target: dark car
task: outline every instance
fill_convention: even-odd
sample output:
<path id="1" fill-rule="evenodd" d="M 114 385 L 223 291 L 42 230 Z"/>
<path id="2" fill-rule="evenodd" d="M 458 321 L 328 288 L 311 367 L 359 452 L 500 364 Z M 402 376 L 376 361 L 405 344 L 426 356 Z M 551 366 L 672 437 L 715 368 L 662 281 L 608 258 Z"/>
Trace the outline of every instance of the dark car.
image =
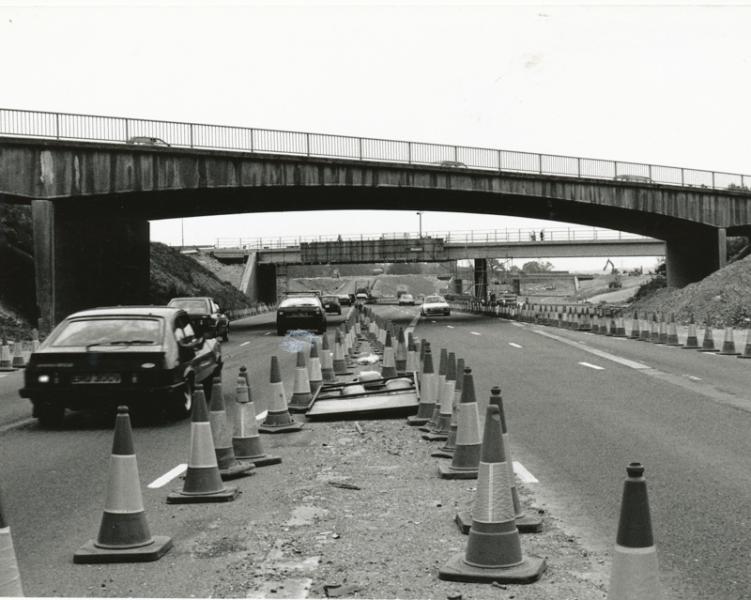
<path id="1" fill-rule="evenodd" d="M 352 299 L 352 295 L 348 294 L 338 294 L 337 297 L 340 304 L 340 306 L 349 306 L 351 305 L 353 301 Z"/>
<path id="2" fill-rule="evenodd" d="M 325 312 L 329 313 L 333 313 L 341 315 L 342 310 L 340 301 L 338 296 L 327 295 L 322 297 L 321 301 L 324 308 Z"/>
<path id="3" fill-rule="evenodd" d="M 322 334 L 326 332 L 327 323 L 324 309 L 319 297 L 315 296 L 294 295 L 288 297 L 281 301 L 277 308 L 276 324 L 277 328 L 277 335 L 284 335 L 288 330 L 301 329 L 313 330 L 317 333 Z"/>
<path id="4" fill-rule="evenodd" d="M 24 385 L 19 394 L 32 401 L 33 413 L 43 427 L 56 428 L 62 424 L 66 408 L 74 410 L 89 409 L 112 410 L 119 404 L 140 405 L 150 409 L 164 409 L 172 418 L 181 418 L 190 414 L 193 387 L 201 383 L 209 394 L 212 376 L 221 374 L 222 362 L 220 343 L 214 339 L 207 339 L 196 333 L 186 312 L 177 308 L 124 306 L 92 309 L 72 314 L 61 322 L 30 357 L 24 376 Z"/>
<path id="5" fill-rule="evenodd" d="M 196 333 L 208 337 L 221 337 L 224 342 L 228 341 L 229 328 L 230 328 L 228 317 L 222 313 L 218 305 L 209 297 L 183 297 L 179 298 L 174 298 L 169 301 L 168 306 L 180 308 L 187 312 L 195 329 Z"/>

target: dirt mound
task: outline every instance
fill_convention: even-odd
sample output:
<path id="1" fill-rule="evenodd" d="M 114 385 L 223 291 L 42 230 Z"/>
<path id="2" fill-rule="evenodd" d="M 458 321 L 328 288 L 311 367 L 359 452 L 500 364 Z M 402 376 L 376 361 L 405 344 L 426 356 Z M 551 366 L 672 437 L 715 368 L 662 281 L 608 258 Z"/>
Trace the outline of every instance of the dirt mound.
<path id="1" fill-rule="evenodd" d="M 338 291 L 348 279 L 346 278 L 320 277 L 307 277 L 303 278 L 289 279 L 288 291 L 295 291 L 318 290 L 325 294 L 330 294 Z"/>
<path id="2" fill-rule="evenodd" d="M 230 283 L 239 290 L 245 267 L 243 264 L 224 264 L 209 254 L 202 252 L 195 254 L 187 255 L 189 256 L 213 274 L 219 279 Z"/>
<path id="3" fill-rule="evenodd" d="M 415 296 L 435 294 L 447 286 L 446 282 L 440 280 L 434 275 L 404 274 L 406 275 L 379 275 L 374 286 L 374 294 L 382 296 L 396 296 L 398 290 L 405 288 L 411 294 Z"/>
<path id="4" fill-rule="evenodd" d="M 751 255 L 719 270 L 700 281 L 679 289 L 665 288 L 633 304 L 632 309 L 642 311 L 660 311 L 668 314 L 673 312 L 680 323 L 687 323 L 692 315 L 697 321 L 706 322 L 715 327 L 736 326 L 748 327 L 751 316 Z"/>

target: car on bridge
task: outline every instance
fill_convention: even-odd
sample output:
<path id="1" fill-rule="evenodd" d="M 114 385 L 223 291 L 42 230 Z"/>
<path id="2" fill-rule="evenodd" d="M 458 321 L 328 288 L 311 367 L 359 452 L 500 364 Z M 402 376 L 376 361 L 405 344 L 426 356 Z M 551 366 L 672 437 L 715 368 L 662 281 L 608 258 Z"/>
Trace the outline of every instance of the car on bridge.
<path id="1" fill-rule="evenodd" d="M 325 311 L 319 296 L 296 294 L 285 298 L 278 304 L 276 320 L 277 335 L 285 335 L 288 330 L 303 329 L 312 330 L 319 334 L 326 333 L 327 323 Z"/>
<path id="2" fill-rule="evenodd" d="M 420 314 L 423 316 L 434 316 L 439 315 L 450 316 L 450 307 L 444 298 L 438 295 L 431 295 L 425 297 L 420 310 Z"/>
<path id="3" fill-rule="evenodd" d="M 338 296 L 332 295 L 324 295 L 321 300 L 326 313 L 333 313 L 341 315 L 342 310 L 340 301 Z"/>
<path id="4" fill-rule="evenodd" d="M 19 392 L 21 396 L 30 400 L 33 406 L 33 414 L 44 428 L 58 428 L 62 425 L 66 410 L 103 410 L 114 411 L 119 404 L 142 407 L 150 411 L 159 410 L 174 418 L 183 418 L 190 413 L 194 386 L 202 385 L 209 396 L 212 377 L 221 374 L 223 364 L 220 344 L 217 340 L 204 337 L 194 330 L 189 315 L 181 309 L 155 306 L 122 306 L 86 310 L 72 314 L 63 320 L 31 355 L 24 373 L 24 386 Z"/>
<path id="5" fill-rule="evenodd" d="M 222 311 L 212 298 L 208 297 L 178 297 L 170 300 L 166 306 L 180 308 L 187 312 L 197 333 L 206 337 L 221 337 L 224 342 L 228 341 L 228 337 L 230 326 L 228 317 Z"/>

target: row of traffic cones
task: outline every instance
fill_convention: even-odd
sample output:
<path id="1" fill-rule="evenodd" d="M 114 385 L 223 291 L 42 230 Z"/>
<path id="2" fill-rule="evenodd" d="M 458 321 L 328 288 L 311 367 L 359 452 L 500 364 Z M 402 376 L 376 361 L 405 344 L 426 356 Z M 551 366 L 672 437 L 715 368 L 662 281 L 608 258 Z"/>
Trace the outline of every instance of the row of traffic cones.
<path id="1" fill-rule="evenodd" d="M 28 363 L 31 353 L 37 350 L 40 344 L 38 332 L 35 328 L 32 332 L 32 340 L 9 342 L 4 335 L 0 340 L 0 371 L 12 371 L 25 368 Z"/>

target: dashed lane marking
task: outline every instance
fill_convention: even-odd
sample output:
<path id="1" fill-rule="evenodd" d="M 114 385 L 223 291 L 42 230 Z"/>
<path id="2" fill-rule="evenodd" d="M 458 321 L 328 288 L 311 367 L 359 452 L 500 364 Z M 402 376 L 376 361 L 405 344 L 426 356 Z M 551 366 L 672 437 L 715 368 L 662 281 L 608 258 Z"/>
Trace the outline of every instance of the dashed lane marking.
<path id="1" fill-rule="evenodd" d="M 180 475 L 187 470 L 187 464 L 183 463 L 178 465 L 163 475 L 159 477 L 149 484 L 147 486 L 148 488 L 153 489 L 157 489 L 165 485 Z"/>
<path id="2" fill-rule="evenodd" d="M 515 348 L 521 349 L 522 347 L 520 344 L 512 342 L 509 342 L 509 345 Z"/>
<path id="3" fill-rule="evenodd" d="M 690 375 L 685 375 L 689 378 L 688 379 L 695 381 L 702 381 L 702 378 L 696 376 Z"/>
<path id="4" fill-rule="evenodd" d="M 513 461 L 513 470 L 515 474 L 519 477 L 522 482 L 527 483 L 537 483 L 540 481 L 532 475 L 522 464 L 516 461 Z"/>
<path id="5" fill-rule="evenodd" d="M 271 334 L 272 332 L 270 331 L 265 333 L 264 332 L 264 336 L 272 335 Z"/>
<path id="6" fill-rule="evenodd" d="M 32 423 L 37 419 L 33 417 L 28 417 L 0 426 L 0 433 L 4 433 L 13 429 L 22 427 Z"/>
<path id="7" fill-rule="evenodd" d="M 454 329 L 454 326 L 448 325 L 445 327 L 452 329 Z"/>
<path id="8" fill-rule="evenodd" d="M 604 370 L 604 367 L 603 367 L 586 362 L 579 361 L 578 364 L 592 369 L 599 370 Z"/>
<path id="9" fill-rule="evenodd" d="M 563 337 L 548 333 L 539 329 L 531 328 L 530 331 L 543 336 L 577 348 L 586 352 L 607 360 L 617 363 L 630 368 L 642 370 L 652 369 L 651 367 L 643 363 L 631 360 L 600 350 L 588 346 L 579 342 L 573 341 Z"/>
<path id="10" fill-rule="evenodd" d="M 243 347 L 251 343 L 249 342 L 251 341 L 246 341 L 242 343 L 241 342 L 240 346 Z"/>
<path id="11" fill-rule="evenodd" d="M 0 375 L 0 379 L 7 377 L 8 373 L 3 373 L 1 374 Z"/>
<path id="12" fill-rule="evenodd" d="M 471 331 L 469 332 L 473 335 L 480 336 L 481 334 L 481 333 L 473 331 Z"/>

